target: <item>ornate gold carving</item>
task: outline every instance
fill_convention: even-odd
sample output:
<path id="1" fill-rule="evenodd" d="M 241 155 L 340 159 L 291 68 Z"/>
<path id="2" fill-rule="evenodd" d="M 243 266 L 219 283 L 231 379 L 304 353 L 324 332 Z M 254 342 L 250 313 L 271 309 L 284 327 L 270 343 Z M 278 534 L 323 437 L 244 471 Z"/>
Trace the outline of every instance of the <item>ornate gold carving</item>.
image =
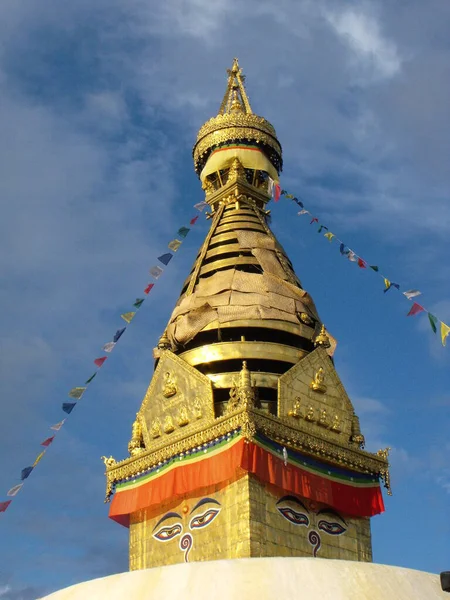
<path id="1" fill-rule="evenodd" d="M 239 428 L 247 439 L 251 439 L 257 431 L 288 447 L 329 462 L 362 472 L 389 479 L 387 460 L 381 456 L 364 451 L 354 447 L 350 447 L 333 432 L 324 429 L 321 435 L 315 435 L 311 430 L 311 426 L 301 420 L 295 420 L 295 427 L 275 416 L 263 413 L 257 409 L 241 409 L 233 413 L 219 418 L 206 426 L 201 420 L 188 426 L 197 428 L 189 431 L 187 427 L 179 430 L 183 437 L 177 438 L 177 432 L 171 434 L 169 444 L 167 438 L 161 438 L 160 447 L 147 451 L 118 463 L 111 464 L 107 469 L 107 499 L 111 495 L 115 482 L 130 478 L 151 468 L 167 459 L 218 438 Z M 329 439 L 322 436 L 329 435 Z"/>
<path id="2" fill-rule="evenodd" d="M 152 421 L 150 429 L 150 434 L 153 439 L 155 439 L 161 436 L 162 434 L 162 428 L 161 423 L 159 418 L 157 418 Z"/>
<path id="3" fill-rule="evenodd" d="M 137 413 L 136 418 L 133 424 L 132 429 L 132 436 L 130 441 L 128 445 L 128 449 L 129 453 L 133 456 L 140 453 L 145 449 L 144 444 L 142 431 L 142 427 Z"/>
<path id="4" fill-rule="evenodd" d="M 354 412 L 352 418 L 351 431 L 350 442 L 357 445 L 359 448 L 363 449 L 365 445 L 365 439 L 361 432 L 359 418 Z"/>
<path id="5" fill-rule="evenodd" d="M 320 426 L 328 428 L 330 426 L 326 409 L 321 409 L 319 418 L 318 423 Z"/>
<path id="6" fill-rule="evenodd" d="M 110 457 L 102 456 L 101 459 L 104 463 L 107 468 L 107 469 L 112 467 L 116 465 L 117 463 L 117 462 L 111 455 Z"/>
<path id="7" fill-rule="evenodd" d="M 330 340 L 328 336 L 324 325 L 322 324 L 319 335 L 315 338 L 314 343 L 315 347 L 317 347 L 330 348 L 331 346 Z"/>
<path id="8" fill-rule="evenodd" d="M 177 423 L 179 427 L 183 427 L 189 424 L 190 420 L 188 414 L 188 410 L 186 405 L 181 405 L 180 409 L 178 414 Z"/>
<path id="9" fill-rule="evenodd" d="M 315 415 L 314 410 L 312 406 L 310 406 L 307 411 L 305 415 L 305 420 L 310 422 L 314 422 L 315 420 Z"/>
<path id="10" fill-rule="evenodd" d="M 207 422 L 214 419 L 214 408 L 211 382 L 207 377 L 192 367 L 179 357 L 170 351 L 162 351 L 161 356 L 149 387 L 145 395 L 139 414 L 146 448 L 152 450 L 161 445 L 167 443 L 166 436 L 162 435 L 165 428 L 171 429 L 170 425 L 165 422 L 167 415 L 171 417 L 174 430 L 170 432 L 171 441 L 183 437 L 202 422 L 205 427 Z M 177 393 L 167 398 L 163 393 L 168 383 L 172 386 L 174 382 L 174 374 L 176 374 L 176 383 Z M 181 427 L 178 421 L 185 422 L 189 421 Z M 170 374 L 167 382 L 166 373 Z"/>
<path id="11" fill-rule="evenodd" d="M 162 393 L 165 398 L 170 398 L 175 395 L 176 395 L 177 391 L 177 388 L 175 383 L 175 379 L 171 374 L 170 372 L 166 372 L 164 376 L 164 385 Z"/>
<path id="12" fill-rule="evenodd" d="M 226 412 L 230 412 L 242 407 L 246 408 L 255 406 L 256 396 L 255 389 L 252 385 L 250 372 L 247 367 L 247 361 L 242 361 L 242 368 L 239 374 L 239 381 L 233 385 L 229 394 L 230 398 Z"/>
<path id="13" fill-rule="evenodd" d="M 245 180 L 245 171 L 243 166 L 239 159 L 235 158 L 229 170 L 228 177 L 228 182 L 240 180 Z"/>
<path id="14" fill-rule="evenodd" d="M 299 312 L 299 317 L 300 321 L 306 325 L 310 326 L 313 325 L 314 322 L 312 318 L 305 312 L 301 312 L 300 314 Z"/>
<path id="15" fill-rule="evenodd" d="M 316 372 L 312 381 L 310 384 L 311 389 L 316 392 L 321 393 L 325 393 L 327 389 L 326 385 L 324 383 L 324 371 L 322 367 L 319 367 L 319 368 Z"/>
<path id="16" fill-rule="evenodd" d="M 389 447 L 384 448 L 386 449 L 381 449 L 377 451 L 377 456 L 379 456 L 386 460 L 388 459 L 391 448 Z"/>
<path id="17" fill-rule="evenodd" d="M 296 418 L 300 418 L 302 417 L 301 408 L 301 401 L 300 397 L 296 397 L 294 402 L 293 407 L 288 413 L 289 416 Z"/>
<path id="18" fill-rule="evenodd" d="M 197 398 L 195 398 L 193 406 L 194 410 L 194 415 L 196 419 L 201 419 L 203 415 L 202 406 L 202 405 L 199 399 Z"/>
<path id="19" fill-rule="evenodd" d="M 172 433 L 175 429 L 175 427 L 173 423 L 173 419 L 171 415 L 169 414 L 165 416 L 164 422 L 163 429 L 166 434 L 168 434 Z"/>
<path id="20" fill-rule="evenodd" d="M 331 429 L 336 432 L 340 433 L 341 432 L 340 419 L 338 415 L 335 415 L 333 421 L 333 423 Z"/>

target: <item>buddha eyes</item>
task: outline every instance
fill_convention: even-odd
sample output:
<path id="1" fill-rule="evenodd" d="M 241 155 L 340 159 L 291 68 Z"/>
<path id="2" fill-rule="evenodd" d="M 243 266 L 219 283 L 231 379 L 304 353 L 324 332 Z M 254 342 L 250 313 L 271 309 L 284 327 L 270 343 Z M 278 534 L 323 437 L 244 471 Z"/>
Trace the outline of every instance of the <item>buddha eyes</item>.
<path id="1" fill-rule="evenodd" d="M 169 541 L 181 534 L 182 530 L 182 526 L 179 524 L 174 524 L 176 525 L 163 527 L 153 534 L 153 537 L 160 541 Z"/>
<path id="2" fill-rule="evenodd" d="M 329 522 L 324 520 L 320 520 L 318 523 L 318 528 L 323 531 L 331 535 L 339 535 L 345 532 L 347 530 L 342 525 L 336 522 Z"/>
<path id="3" fill-rule="evenodd" d="M 200 528 L 205 527 L 208 525 L 216 518 L 220 511 L 220 509 L 211 508 L 206 511 L 200 515 L 193 517 L 190 522 L 189 526 L 191 530 Z"/>
<path id="4" fill-rule="evenodd" d="M 298 512 L 291 508 L 287 507 L 283 507 L 279 508 L 277 507 L 278 510 L 287 520 L 296 525 L 302 525 L 309 526 L 309 520 L 308 516 L 303 513 Z"/>

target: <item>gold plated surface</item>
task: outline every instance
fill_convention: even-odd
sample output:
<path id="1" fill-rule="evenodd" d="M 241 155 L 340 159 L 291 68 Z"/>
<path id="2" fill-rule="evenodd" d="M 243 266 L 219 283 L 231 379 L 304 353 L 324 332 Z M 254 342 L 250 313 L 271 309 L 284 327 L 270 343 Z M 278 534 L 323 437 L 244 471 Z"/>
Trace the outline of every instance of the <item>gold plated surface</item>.
<path id="1" fill-rule="evenodd" d="M 209 345 L 205 345 L 180 354 L 180 357 L 192 366 L 223 360 L 227 360 L 239 358 L 250 359 L 268 359 L 288 362 L 293 364 L 297 363 L 300 358 L 306 356 L 306 352 L 295 348 L 274 343 L 266 342 L 223 342 Z"/>
<path id="2" fill-rule="evenodd" d="M 142 569 L 183 562 L 256 557 L 287 556 L 313 556 L 346 560 L 372 561 L 370 525 L 369 519 L 357 519 L 329 511 L 325 505 L 312 502 L 300 497 L 286 497 L 282 490 L 264 485 L 251 475 L 244 476 L 222 488 L 211 487 L 181 499 L 174 500 L 164 505 L 156 512 L 140 511 L 132 515 L 130 527 L 130 570 Z M 300 525 L 288 520 L 294 510 Z M 209 522 L 203 527 L 194 526 L 206 518 Z M 189 539 L 189 544 L 182 545 L 183 540 Z M 162 534 L 170 539 L 160 540 Z"/>

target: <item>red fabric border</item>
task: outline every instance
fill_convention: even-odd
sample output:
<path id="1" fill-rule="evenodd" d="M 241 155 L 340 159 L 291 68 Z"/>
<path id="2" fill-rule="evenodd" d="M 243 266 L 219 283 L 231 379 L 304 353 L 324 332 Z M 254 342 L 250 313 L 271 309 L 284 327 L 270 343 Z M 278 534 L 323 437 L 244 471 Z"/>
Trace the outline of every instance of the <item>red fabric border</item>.
<path id="1" fill-rule="evenodd" d="M 333 481 L 291 465 L 284 466 L 283 460 L 253 443 L 248 443 L 243 439 L 217 455 L 189 464 L 182 464 L 157 478 L 130 489 L 116 492 L 111 505 L 108 517 L 125 526 L 129 526 L 129 515 L 141 509 L 151 509 L 171 499 L 184 496 L 198 489 L 237 479 L 247 473 L 253 474 L 260 480 L 288 492 L 328 505 L 349 516 L 368 517 L 384 512 L 384 504 L 379 484 L 369 487 L 359 487 Z"/>

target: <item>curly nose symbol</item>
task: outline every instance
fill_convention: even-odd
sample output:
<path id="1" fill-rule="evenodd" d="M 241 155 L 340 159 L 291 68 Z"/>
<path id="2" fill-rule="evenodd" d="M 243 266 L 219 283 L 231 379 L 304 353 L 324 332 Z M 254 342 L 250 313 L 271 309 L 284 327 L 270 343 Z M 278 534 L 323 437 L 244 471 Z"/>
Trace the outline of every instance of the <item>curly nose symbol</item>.
<path id="1" fill-rule="evenodd" d="M 184 561 L 188 563 L 188 556 L 189 552 L 193 545 L 193 538 L 191 534 L 189 533 L 185 533 L 180 540 L 179 545 L 180 549 L 184 551 Z"/>

